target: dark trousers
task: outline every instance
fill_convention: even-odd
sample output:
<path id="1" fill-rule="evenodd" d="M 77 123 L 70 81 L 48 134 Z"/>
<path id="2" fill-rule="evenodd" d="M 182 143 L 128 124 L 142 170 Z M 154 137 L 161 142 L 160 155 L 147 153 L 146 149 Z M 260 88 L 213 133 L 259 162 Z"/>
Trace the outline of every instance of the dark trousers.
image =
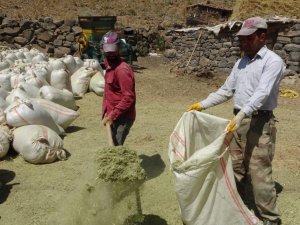
<path id="1" fill-rule="evenodd" d="M 123 145 L 127 136 L 129 133 L 130 129 L 132 126 L 134 122 L 133 120 L 125 118 L 120 118 L 116 120 L 115 120 L 111 126 L 113 143 L 114 143 L 115 146 Z"/>

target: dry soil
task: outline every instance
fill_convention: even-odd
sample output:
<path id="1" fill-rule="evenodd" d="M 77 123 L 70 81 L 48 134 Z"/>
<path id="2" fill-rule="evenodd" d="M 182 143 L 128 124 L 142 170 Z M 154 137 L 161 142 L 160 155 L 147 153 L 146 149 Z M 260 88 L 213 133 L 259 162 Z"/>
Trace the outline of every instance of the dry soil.
<path id="1" fill-rule="evenodd" d="M 13 154 L 11 149 L 10 157 L 0 162 L 0 179 L 3 184 L 0 191 L 0 225 L 7 225 L 89 224 L 106 225 L 120 224 L 123 219 L 135 212 L 135 199 L 131 189 L 119 196 L 119 200 L 124 201 L 129 198 L 127 205 L 116 205 L 116 210 L 107 210 L 108 205 L 114 204 L 108 196 L 113 187 L 97 183 L 95 179 L 95 153 L 101 148 L 108 146 L 105 129 L 100 122 L 100 114 L 102 97 L 97 96 L 93 93 L 87 93 L 83 98 L 77 101 L 81 115 L 67 130 L 67 135 L 64 139 L 64 146 L 70 154 L 68 160 L 44 165 L 35 165 L 27 163 L 19 156 Z M 209 81 L 201 80 L 195 77 L 188 77 L 178 76 L 170 71 L 170 65 L 166 63 L 159 57 L 140 58 L 134 65 L 136 78 L 137 102 L 137 119 L 125 143 L 129 148 L 137 151 L 148 178 L 139 191 L 142 212 L 153 219 L 153 225 L 182 225 L 174 188 L 174 178 L 170 170 L 167 152 L 169 136 L 187 106 L 204 98 L 221 84 L 223 78 Z M 300 109 L 299 98 L 291 99 L 281 97 L 275 113 L 278 120 L 277 146 L 273 166 L 274 179 L 284 188 L 278 198 L 278 204 L 282 212 L 283 225 L 295 225 L 300 224 L 300 166 L 299 157 L 300 143 L 299 139 L 300 123 Z M 231 108 L 231 101 L 207 110 L 206 112 L 215 115 L 228 119 L 232 117 Z M 92 216 L 106 222 L 99 222 L 91 220 Z M 98 212 L 103 209 L 103 214 Z"/>

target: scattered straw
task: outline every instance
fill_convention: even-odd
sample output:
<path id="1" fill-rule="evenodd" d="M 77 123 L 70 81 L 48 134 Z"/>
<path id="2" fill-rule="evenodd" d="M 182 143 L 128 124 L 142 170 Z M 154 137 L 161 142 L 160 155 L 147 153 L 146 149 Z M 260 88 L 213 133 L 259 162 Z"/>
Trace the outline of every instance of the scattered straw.
<path id="1" fill-rule="evenodd" d="M 146 179 L 145 172 L 141 166 L 136 152 L 131 150 L 126 147 L 122 146 L 115 146 L 113 147 L 108 147 L 104 148 L 97 152 L 97 161 L 98 165 L 97 174 L 99 178 L 107 182 L 125 182 L 138 181 L 142 181 Z"/>

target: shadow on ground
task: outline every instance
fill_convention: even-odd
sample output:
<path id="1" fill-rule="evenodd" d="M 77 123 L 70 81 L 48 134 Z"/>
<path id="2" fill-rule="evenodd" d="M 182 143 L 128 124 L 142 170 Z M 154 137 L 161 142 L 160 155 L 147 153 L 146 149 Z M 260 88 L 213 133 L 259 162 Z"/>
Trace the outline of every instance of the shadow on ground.
<path id="1" fill-rule="evenodd" d="M 15 176 L 15 172 L 7 170 L 1 169 L 0 170 L 0 204 L 4 203 L 7 199 L 10 193 L 12 188 L 14 185 L 18 185 L 20 183 L 9 184 L 7 184 L 13 180 Z"/>
<path id="2" fill-rule="evenodd" d="M 150 179 L 152 179 L 160 175 L 164 170 L 166 165 L 165 164 L 161 158 L 162 157 L 158 154 L 157 154 L 150 156 L 145 155 L 141 155 L 138 157 L 142 160 L 141 163 L 141 167 L 145 170 L 148 181 Z"/>
<path id="3" fill-rule="evenodd" d="M 156 215 L 148 214 L 150 215 L 140 215 L 136 214 L 128 217 L 123 224 L 124 225 L 168 225 L 166 220 Z"/>

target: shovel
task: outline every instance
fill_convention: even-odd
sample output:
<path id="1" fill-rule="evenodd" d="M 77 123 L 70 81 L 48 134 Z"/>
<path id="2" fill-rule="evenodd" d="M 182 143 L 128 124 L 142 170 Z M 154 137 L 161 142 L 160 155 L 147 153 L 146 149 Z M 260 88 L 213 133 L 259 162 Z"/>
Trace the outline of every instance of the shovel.
<path id="1" fill-rule="evenodd" d="M 112 135 L 111 126 L 108 124 L 105 125 L 107 133 L 107 138 L 109 146 L 114 146 L 113 139 L 112 140 Z"/>

